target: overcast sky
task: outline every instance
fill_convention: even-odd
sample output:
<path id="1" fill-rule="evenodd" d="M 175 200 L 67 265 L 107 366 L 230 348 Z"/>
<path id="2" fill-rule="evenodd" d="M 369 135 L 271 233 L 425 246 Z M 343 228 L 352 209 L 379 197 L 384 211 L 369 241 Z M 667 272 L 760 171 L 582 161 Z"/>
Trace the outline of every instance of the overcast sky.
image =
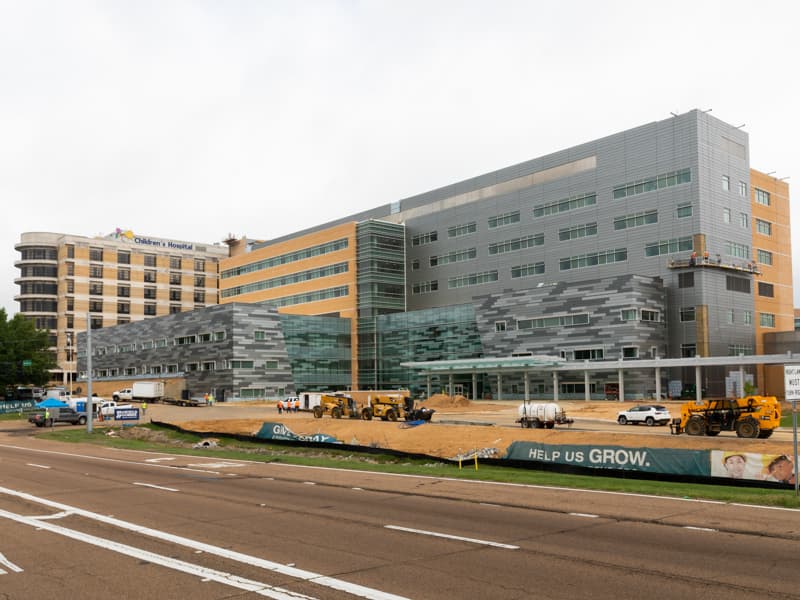
<path id="1" fill-rule="evenodd" d="M 211 244 L 231 235 L 268 239 L 536 157 L 695 108 L 714 110 L 711 114 L 750 133 L 751 166 L 800 185 L 798 31 L 800 3 L 783 1 L 558 2 L 403 0 L 377 2 L 110 0 L 105 2 L 0 0 L 0 196 L 3 202 L 0 303 L 11 316 L 18 311 L 14 246 L 25 231 L 49 231 L 91 236 L 123 228 L 145 235 Z M 793 271 L 800 271 L 800 213 L 797 190 L 793 190 Z M 800 277 L 795 277 L 795 305 L 800 307 Z"/>

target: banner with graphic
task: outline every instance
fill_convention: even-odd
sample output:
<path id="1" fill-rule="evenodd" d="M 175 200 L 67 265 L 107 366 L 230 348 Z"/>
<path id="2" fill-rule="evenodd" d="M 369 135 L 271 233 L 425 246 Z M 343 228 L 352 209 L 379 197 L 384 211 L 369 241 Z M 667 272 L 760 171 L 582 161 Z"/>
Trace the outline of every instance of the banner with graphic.
<path id="1" fill-rule="evenodd" d="M 294 433 L 284 425 L 280 423 L 268 422 L 264 422 L 260 430 L 257 432 L 256 437 L 263 439 L 283 440 L 296 441 L 319 443 L 332 443 L 341 444 L 342 442 L 335 438 L 326 434 L 319 433 L 308 435 L 302 435 Z"/>
<path id="2" fill-rule="evenodd" d="M 762 454 L 738 451 L 732 451 L 714 450 L 710 452 L 711 470 L 711 475 L 718 477 L 728 477 L 734 479 L 743 479 L 776 482 L 795 485 L 794 472 L 793 450 L 790 444 L 786 449 L 786 454 Z"/>
<path id="3" fill-rule="evenodd" d="M 711 476 L 709 450 L 679 450 L 659 448 L 650 448 L 596 445 L 552 445 L 533 442 L 513 442 L 508 449 L 505 459 L 537 461 L 549 463 L 601 469 L 612 469 L 700 476 Z"/>
<path id="4" fill-rule="evenodd" d="M 31 410 L 35 408 L 35 402 L 32 400 L 7 400 L 5 401 L 0 401 L 0 414 L 17 413 L 23 411 Z"/>

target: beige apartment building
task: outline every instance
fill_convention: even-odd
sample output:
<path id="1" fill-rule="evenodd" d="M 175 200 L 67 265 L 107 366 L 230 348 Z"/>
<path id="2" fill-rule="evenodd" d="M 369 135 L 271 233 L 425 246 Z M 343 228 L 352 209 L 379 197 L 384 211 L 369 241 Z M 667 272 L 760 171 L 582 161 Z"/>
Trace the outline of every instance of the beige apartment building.
<path id="1" fill-rule="evenodd" d="M 36 327 L 50 331 L 50 344 L 57 357 L 58 370 L 54 374 L 54 380 L 74 379 L 76 371 L 75 333 L 87 330 L 87 318 L 94 329 L 185 311 L 218 303 L 218 262 L 229 255 L 225 244 L 206 244 L 141 235 L 128 230 L 118 229 L 107 236 L 89 237 L 62 233 L 40 232 L 24 232 L 15 248 L 21 254 L 15 265 L 19 270 L 19 276 L 15 281 L 20 291 L 15 297 L 21 313 L 35 322 Z"/>

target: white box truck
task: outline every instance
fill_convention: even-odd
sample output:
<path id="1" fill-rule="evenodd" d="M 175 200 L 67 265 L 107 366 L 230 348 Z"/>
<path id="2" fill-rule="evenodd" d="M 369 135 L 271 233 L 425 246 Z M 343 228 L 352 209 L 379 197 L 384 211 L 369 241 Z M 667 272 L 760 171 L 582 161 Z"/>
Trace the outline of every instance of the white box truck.
<path id="1" fill-rule="evenodd" d="M 155 403 L 160 401 L 164 396 L 164 382 L 134 382 L 132 388 L 127 388 L 113 392 L 112 397 L 115 402 L 125 401 L 129 401 L 150 402 Z"/>

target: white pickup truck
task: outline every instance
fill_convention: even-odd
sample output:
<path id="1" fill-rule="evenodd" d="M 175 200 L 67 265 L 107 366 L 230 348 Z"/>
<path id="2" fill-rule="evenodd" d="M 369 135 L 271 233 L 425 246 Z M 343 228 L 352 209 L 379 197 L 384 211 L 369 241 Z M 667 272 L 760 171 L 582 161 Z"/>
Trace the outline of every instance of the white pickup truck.
<path id="1" fill-rule="evenodd" d="M 104 418 L 109 417 L 113 418 L 115 413 L 115 409 L 129 409 L 134 407 L 130 404 L 119 404 L 118 402 L 111 400 L 102 401 L 100 409 L 100 414 L 102 414 Z"/>

